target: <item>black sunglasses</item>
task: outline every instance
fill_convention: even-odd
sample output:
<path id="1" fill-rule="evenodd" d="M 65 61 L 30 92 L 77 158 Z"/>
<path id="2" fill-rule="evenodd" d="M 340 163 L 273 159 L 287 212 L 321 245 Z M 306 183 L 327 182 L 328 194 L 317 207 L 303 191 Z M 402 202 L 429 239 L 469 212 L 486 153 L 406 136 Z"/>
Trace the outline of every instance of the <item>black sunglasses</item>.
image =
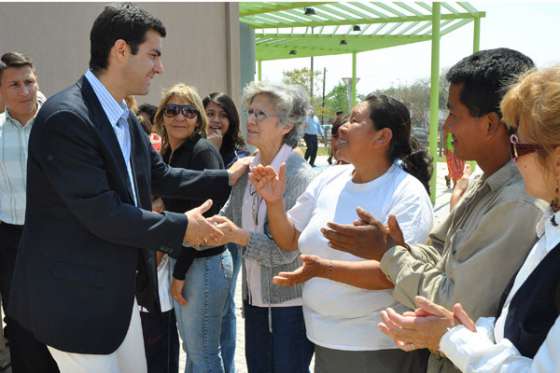
<path id="1" fill-rule="evenodd" d="M 198 116 L 198 110 L 194 106 L 190 105 L 168 104 L 164 108 L 163 112 L 166 117 L 175 117 L 181 113 L 185 118 L 192 119 Z"/>

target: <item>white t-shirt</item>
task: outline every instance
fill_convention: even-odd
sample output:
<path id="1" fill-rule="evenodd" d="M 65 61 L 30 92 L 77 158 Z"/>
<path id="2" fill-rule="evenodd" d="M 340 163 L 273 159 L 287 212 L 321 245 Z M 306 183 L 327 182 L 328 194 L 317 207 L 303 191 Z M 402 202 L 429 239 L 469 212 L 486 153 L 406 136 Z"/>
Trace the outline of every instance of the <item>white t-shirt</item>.
<path id="1" fill-rule="evenodd" d="M 314 255 L 334 260 L 359 261 L 363 259 L 342 251 L 331 249 L 320 231 L 329 222 L 349 224 L 357 219 L 356 208 L 361 207 L 385 224 L 388 216 L 392 214 L 396 216 L 407 243 L 425 243 L 432 226 L 433 216 L 432 206 L 428 194 L 419 180 L 407 173 L 399 165 L 394 165 L 383 175 L 369 182 L 360 184 L 352 182 L 353 165 L 344 165 L 331 167 L 313 180 L 288 213 L 290 219 L 301 234 L 299 238 L 299 249 L 303 254 Z M 354 351 L 366 351 L 397 348 L 393 342 L 376 328 L 380 318 L 379 311 L 396 304 L 389 290 L 371 291 L 321 278 L 313 278 L 305 283 L 303 289 L 303 301 L 305 321 L 308 338 L 317 345 L 332 349 Z"/>

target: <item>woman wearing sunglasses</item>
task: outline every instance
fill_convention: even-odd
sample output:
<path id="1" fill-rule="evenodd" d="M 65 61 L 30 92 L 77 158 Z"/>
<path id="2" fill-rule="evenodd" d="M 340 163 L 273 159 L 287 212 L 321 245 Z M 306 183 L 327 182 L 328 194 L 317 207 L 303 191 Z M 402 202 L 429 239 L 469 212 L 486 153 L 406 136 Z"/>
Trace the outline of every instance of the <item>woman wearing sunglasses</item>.
<path id="1" fill-rule="evenodd" d="M 475 325 L 459 304 L 450 311 L 423 298 L 416 299 L 419 309 L 413 314 L 400 315 L 388 308 L 380 325 L 381 330 L 390 336 L 406 351 L 425 347 L 443 352 L 461 371 L 486 373 L 495 372 L 560 372 L 560 144 L 560 66 L 530 72 L 520 78 L 503 98 L 501 105 L 504 120 L 515 133 L 511 137 L 512 156 L 524 180 L 527 193 L 537 198 L 550 201 L 550 209 L 535 229 L 539 238 L 501 299 L 501 310 L 496 318 L 480 318 Z"/>
<path id="2" fill-rule="evenodd" d="M 246 174 L 232 189 L 231 196 L 224 209 L 224 215 L 211 218 L 214 222 L 218 223 L 224 232 L 223 243 L 233 242 L 240 247 L 243 260 L 243 297 L 245 321 L 245 353 L 249 373 L 267 372 L 272 373 L 307 373 L 314 347 L 307 339 L 302 310 L 301 286 L 293 288 L 282 288 L 272 284 L 272 277 L 281 271 L 291 271 L 300 266 L 299 251 L 287 252 L 282 251 L 271 238 L 265 204 L 252 187 Z M 278 170 L 282 163 L 286 163 L 286 177 L 288 188 L 283 196 L 285 205 L 289 208 L 304 190 L 314 175 L 312 169 L 295 149 L 303 131 L 305 114 L 309 106 L 307 95 L 299 88 L 262 82 L 252 82 L 245 88 L 244 101 L 247 108 L 247 142 L 258 150 L 251 166 L 261 164 L 270 166 Z"/>
<path id="3" fill-rule="evenodd" d="M 185 372 L 191 373 L 224 372 L 220 343 L 222 323 L 225 315 L 226 305 L 232 278 L 232 260 L 229 252 L 223 245 L 200 252 L 192 248 L 183 250 L 173 269 L 173 277 L 171 289 L 179 331 L 187 357 Z M 164 160 L 173 167 L 201 170 L 206 169 L 223 169 L 224 165 L 220 154 L 210 142 L 206 140 L 207 119 L 201 99 L 193 88 L 181 83 L 173 86 L 165 92 L 155 115 L 155 125 L 162 137 L 162 155 Z M 164 198 L 166 209 L 175 212 L 184 212 L 205 201 Z M 212 208 L 207 214 L 216 214 L 229 196 L 224 195 L 222 200 L 214 199 Z"/>

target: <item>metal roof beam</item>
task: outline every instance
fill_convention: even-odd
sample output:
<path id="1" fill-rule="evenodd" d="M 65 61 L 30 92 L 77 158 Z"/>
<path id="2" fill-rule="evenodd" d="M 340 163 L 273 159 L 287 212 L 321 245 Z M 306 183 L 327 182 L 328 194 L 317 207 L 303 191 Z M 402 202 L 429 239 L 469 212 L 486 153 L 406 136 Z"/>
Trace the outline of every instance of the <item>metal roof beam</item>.
<path id="1" fill-rule="evenodd" d="M 394 4 L 406 10 L 414 15 L 420 16 L 424 14 L 419 11 L 418 10 L 403 2 L 394 2 Z"/>
<path id="2" fill-rule="evenodd" d="M 240 9 L 240 15 L 241 17 L 273 12 L 278 11 L 296 9 L 300 8 L 303 9 L 306 7 L 316 7 L 319 5 L 327 3 L 328 2 L 294 2 L 288 3 L 264 3 L 265 5 L 256 9 L 253 7 L 247 10 Z"/>
<path id="3" fill-rule="evenodd" d="M 278 22 L 260 23 L 253 23 L 247 20 L 240 20 L 244 23 L 254 28 L 261 29 L 284 27 L 309 27 L 332 26 L 342 26 L 358 24 L 372 24 L 393 23 L 397 23 L 431 21 L 431 15 L 424 15 L 422 16 L 412 16 L 396 17 L 374 18 L 350 19 L 341 20 L 298 22 L 292 22 L 283 24 Z M 442 14 L 441 17 L 442 20 L 471 19 L 483 17 L 485 16 L 485 12 L 474 12 L 470 13 Z"/>

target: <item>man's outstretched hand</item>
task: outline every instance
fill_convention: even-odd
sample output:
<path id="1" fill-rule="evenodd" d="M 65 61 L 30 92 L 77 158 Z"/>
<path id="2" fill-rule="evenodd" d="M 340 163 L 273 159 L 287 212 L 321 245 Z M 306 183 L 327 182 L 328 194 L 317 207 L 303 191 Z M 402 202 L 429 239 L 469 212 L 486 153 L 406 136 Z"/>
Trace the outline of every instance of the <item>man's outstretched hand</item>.
<path id="1" fill-rule="evenodd" d="M 206 212 L 211 208 L 213 200 L 209 199 L 199 206 L 184 213 L 186 214 L 188 221 L 187 228 L 184 237 L 183 242 L 190 246 L 196 248 L 202 245 L 206 245 L 209 241 L 218 241 L 224 234 L 212 223 L 208 221 L 203 215 Z"/>

